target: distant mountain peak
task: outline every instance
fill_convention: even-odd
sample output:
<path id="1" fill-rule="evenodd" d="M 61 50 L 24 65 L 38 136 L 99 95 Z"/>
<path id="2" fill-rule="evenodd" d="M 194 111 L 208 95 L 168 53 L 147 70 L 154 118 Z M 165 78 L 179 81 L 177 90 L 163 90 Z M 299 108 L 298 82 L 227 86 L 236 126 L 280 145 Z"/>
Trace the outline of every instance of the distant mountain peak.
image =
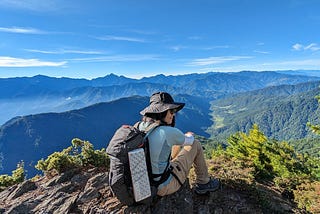
<path id="1" fill-rule="evenodd" d="M 106 77 L 118 77 L 120 76 L 113 73 L 111 73 L 105 76 Z"/>

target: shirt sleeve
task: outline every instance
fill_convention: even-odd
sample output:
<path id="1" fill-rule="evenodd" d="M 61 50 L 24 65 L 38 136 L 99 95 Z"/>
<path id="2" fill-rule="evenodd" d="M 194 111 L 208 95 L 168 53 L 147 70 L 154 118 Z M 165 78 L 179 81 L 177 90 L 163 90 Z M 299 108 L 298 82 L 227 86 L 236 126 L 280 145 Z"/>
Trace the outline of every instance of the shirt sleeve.
<path id="1" fill-rule="evenodd" d="M 190 134 L 185 134 L 185 140 L 183 146 L 185 146 L 192 145 L 194 141 L 194 136 Z"/>
<path id="2" fill-rule="evenodd" d="M 183 145 L 185 141 L 185 136 L 183 132 L 178 129 L 173 127 L 168 127 L 168 126 L 164 128 L 168 129 L 166 131 L 166 139 L 169 144 L 174 145 Z"/>

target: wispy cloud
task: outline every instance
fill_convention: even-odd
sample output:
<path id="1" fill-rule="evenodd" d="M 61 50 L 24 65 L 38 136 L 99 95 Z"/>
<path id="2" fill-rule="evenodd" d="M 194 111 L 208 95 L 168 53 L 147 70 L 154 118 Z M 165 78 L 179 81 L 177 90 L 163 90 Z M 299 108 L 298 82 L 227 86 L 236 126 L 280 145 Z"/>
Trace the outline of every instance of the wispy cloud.
<path id="1" fill-rule="evenodd" d="M 220 49 L 226 49 L 231 47 L 227 45 L 215 46 L 204 47 L 194 46 L 189 46 L 177 45 L 173 45 L 168 48 L 176 52 L 181 50 L 184 49 L 200 50 L 211 51 L 209 50 Z"/>
<path id="2" fill-rule="evenodd" d="M 0 32 L 14 33 L 21 34 L 47 34 L 48 32 L 41 30 L 33 28 L 17 27 L 0 27 Z"/>
<path id="3" fill-rule="evenodd" d="M 94 38 L 101 40 L 106 40 L 121 41 L 134 42 L 138 42 L 142 43 L 147 42 L 144 39 L 131 37 L 118 36 L 106 35 L 107 36 L 97 37 Z"/>
<path id="4" fill-rule="evenodd" d="M 300 51 L 298 50 L 303 50 L 304 48 L 304 46 L 298 43 L 296 43 L 296 44 L 292 46 L 293 50 Z"/>
<path id="5" fill-rule="evenodd" d="M 0 67 L 57 67 L 65 65 L 68 62 L 64 61 L 60 62 L 42 61 L 38 59 L 27 59 L 10 57 L 4 56 L 0 56 Z"/>
<path id="6" fill-rule="evenodd" d="M 126 31 L 130 32 L 143 35 L 153 35 L 157 33 L 154 31 L 142 30 L 134 29 L 130 29 Z"/>
<path id="7" fill-rule="evenodd" d="M 219 57 L 212 57 L 197 59 L 192 60 L 188 65 L 193 66 L 205 66 L 219 64 L 231 61 L 235 61 L 240 60 L 253 58 L 249 56 L 221 56 Z"/>
<path id="8" fill-rule="evenodd" d="M 182 49 L 188 48 L 185 46 L 175 45 L 177 46 L 172 46 L 168 48 L 172 50 L 175 52 L 177 52 L 181 50 Z"/>
<path id="9" fill-rule="evenodd" d="M 227 49 L 231 47 L 228 45 L 218 45 L 216 46 L 211 46 L 202 48 L 200 49 L 207 50 L 222 49 Z"/>
<path id="10" fill-rule="evenodd" d="M 94 57 L 78 58 L 68 59 L 71 61 L 92 62 L 120 62 L 139 61 L 145 61 L 156 60 L 160 60 L 160 57 L 156 55 L 151 55 L 145 54 L 147 55 L 112 55 L 108 56 Z"/>
<path id="11" fill-rule="evenodd" d="M 66 7 L 65 1 L 57 0 L 1 0 L 0 3 L 0 7 L 3 7 L 16 9 L 29 10 L 33 11 L 42 12 L 55 11 L 59 9 L 59 8 Z"/>
<path id="12" fill-rule="evenodd" d="M 79 54 L 92 55 L 96 55 L 105 54 L 104 52 L 100 51 L 76 50 L 67 50 L 63 49 L 59 50 L 45 50 L 29 49 L 24 49 L 25 51 L 37 53 L 48 54 Z"/>
<path id="13" fill-rule="evenodd" d="M 254 50 L 255 53 L 264 54 L 270 54 L 270 52 L 264 51 Z"/>
<path id="14" fill-rule="evenodd" d="M 292 48 L 293 50 L 298 51 L 308 50 L 312 51 L 316 51 L 320 50 L 320 46 L 317 45 L 319 44 L 313 43 L 312 43 L 308 45 L 304 45 L 297 43 L 293 45 Z"/>

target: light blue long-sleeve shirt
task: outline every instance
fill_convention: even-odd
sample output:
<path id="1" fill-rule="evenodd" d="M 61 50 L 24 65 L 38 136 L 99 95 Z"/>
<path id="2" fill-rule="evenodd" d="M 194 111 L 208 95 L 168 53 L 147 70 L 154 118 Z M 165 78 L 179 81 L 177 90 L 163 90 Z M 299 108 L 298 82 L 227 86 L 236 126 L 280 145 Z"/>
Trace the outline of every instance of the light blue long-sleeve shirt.
<path id="1" fill-rule="evenodd" d="M 152 170 L 152 174 L 162 174 L 165 170 L 169 159 L 170 161 L 171 150 L 173 145 L 180 145 L 184 144 L 185 139 L 185 135 L 179 129 L 169 126 L 159 126 L 154 129 L 148 136 L 149 141 L 150 155 Z M 168 184 L 172 178 L 171 174 L 170 177 L 163 183 L 158 187 L 160 188 Z M 147 124 L 141 124 L 139 128 L 143 130 Z"/>

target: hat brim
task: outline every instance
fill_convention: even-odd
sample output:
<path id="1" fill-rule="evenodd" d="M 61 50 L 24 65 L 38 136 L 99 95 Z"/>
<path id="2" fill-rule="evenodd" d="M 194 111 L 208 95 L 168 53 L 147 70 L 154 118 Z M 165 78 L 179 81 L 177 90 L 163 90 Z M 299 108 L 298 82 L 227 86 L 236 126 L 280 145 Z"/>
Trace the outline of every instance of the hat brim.
<path id="1" fill-rule="evenodd" d="M 154 113 L 161 113 L 171 109 L 175 109 L 176 111 L 177 112 L 181 110 L 185 105 L 185 103 L 181 103 L 176 102 L 172 103 L 163 103 L 159 104 L 159 103 L 150 105 L 140 112 L 141 115 L 144 115 Z"/>

